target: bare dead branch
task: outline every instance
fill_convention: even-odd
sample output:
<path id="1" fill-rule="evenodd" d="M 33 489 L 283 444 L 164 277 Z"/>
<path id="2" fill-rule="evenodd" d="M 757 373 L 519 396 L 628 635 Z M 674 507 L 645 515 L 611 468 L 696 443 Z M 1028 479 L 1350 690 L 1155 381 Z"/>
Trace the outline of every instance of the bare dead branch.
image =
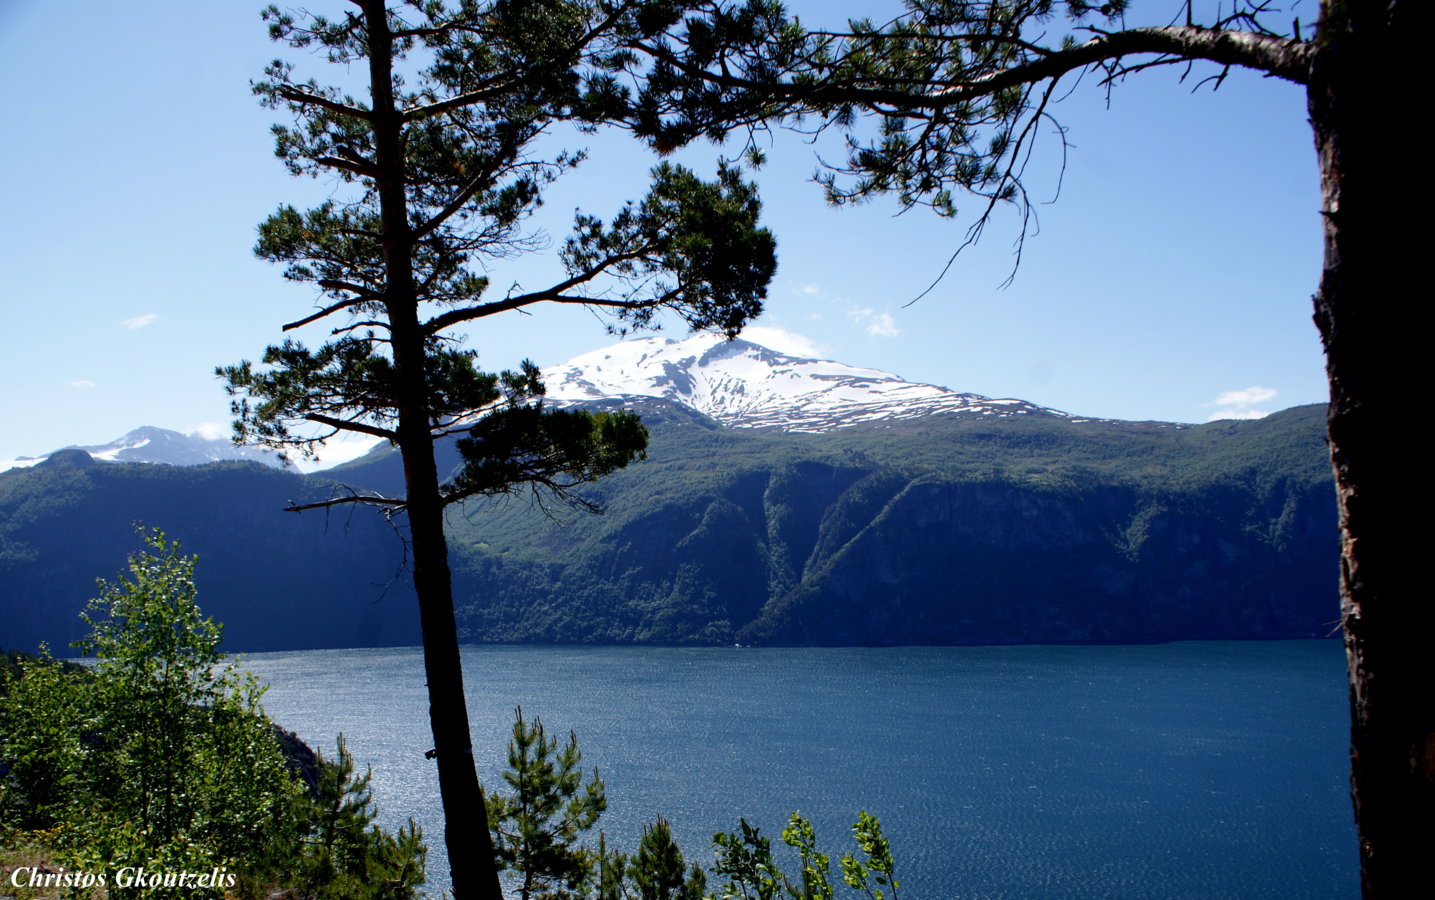
<path id="1" fill-rule="evenodd" d="M 349 496 L 339 497 L 307 504 L 292 504 L 286 507 L 283 511 L 294 512 L 300 512 L 313 509 L 330 508 L 346 504 L 361 503 L 382 506 L 392 510 L 398 510 L 406 507 L 406 501 L 389 498 L 378 495 L 365 495 L 356 494 Z"/>

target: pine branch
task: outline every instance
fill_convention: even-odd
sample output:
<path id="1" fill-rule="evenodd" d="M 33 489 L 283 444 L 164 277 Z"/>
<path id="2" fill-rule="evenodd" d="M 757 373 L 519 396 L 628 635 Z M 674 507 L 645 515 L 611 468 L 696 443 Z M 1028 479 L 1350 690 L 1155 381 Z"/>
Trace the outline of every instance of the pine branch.
<path id="1" fill-rule="evenodd" d="M 338 418 L 319 413 L 305 413 L 304 418 L 309 421 L 330 426 L 339 430 L 356 432 L 378 437 L 393 441 L 398 440 L 396 432 L 358 422 Z"/>
<path id="2" fill-rule="evenodd" d="M 380 298 L 376 295 L 366 293 L 359 296 L 349 298 L 324 308 L 302 319 L 281 326 L 283 331 L 293 330 L 323 318 L 335 312 Z M 321 281 L 320 286 L 330 290 L 360 290 L 343 282 Z"/>
<path id="3" fill-rule="evenodd" d="M 597 265 L 550 288 L 476 306 L 451 310 L 424 323 L 424 331 L 431 335 L 461 322 L 482 318 L 502 312 L 521 308 L 542 302 L 548 302 L 634 309 L 644 308 L 656 304 L 657 300 L 637 301 L 616 300 L 564 294 L 565 291 L 591 281 L 611 267 L 644 256 L 645 250 L 610 256 Z"/>
<path id="4" fill-rule="evenodd" d="M 897 110 L 941 110 L 1006 90 L 1057 77 L 1098 64 L 1118 62 L 1126 56 L 1142 54 L 1168 55 L 1177 59 L 1198 59 L 1258 70 L 1300 84 L 1307 84 L 1314 47 L 1307 42 L 1248 31 L 1235 31 L 1183 25 L 1142 28 L 1111 32 L 1089 29 L 1097 35 L 1083 44 L 1063 50 L 1043 52 L 1039 57 L 964 80 L 929 93 L 871 86 L 870 81 L 857 78 L 844 82 L 768 84 L 733 74 L 728 70 L 714 72 L 687 61 L 666 48 L 648 43 L 639 46 L 645 53 L 702 82 L 797 106 L 885 105 Z"/>
<path id="5" fill-rule="evenodd" d="M 282 87 L 277 90 L 277 95 L 293 103 L 309 106 L 317 106 L 340 115 L 354 117 L 366 121 L 372 121 L 373 117 L 370 112 L 328 99 L 328 98 L 292 87 Z"/>

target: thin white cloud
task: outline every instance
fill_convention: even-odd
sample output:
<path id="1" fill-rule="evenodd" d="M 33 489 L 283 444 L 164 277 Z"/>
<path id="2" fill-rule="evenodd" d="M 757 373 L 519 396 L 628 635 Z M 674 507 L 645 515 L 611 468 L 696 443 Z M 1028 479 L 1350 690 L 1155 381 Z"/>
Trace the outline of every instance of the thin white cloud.
<path id="1" fill-rule="evenodd" d="M 229 437 L 232 433 L 230 427 L 222 423 L 208 422 L 203 422 L 194 427 L 193 435 L 206 440 L 217 440 Z"/>
<path id="2" fill-rule="evenodd" d="M 800 287 L 799 292 L 804 295 L 817 295 L 820 291 L 820 286 L 815 283 L 805 283 Z"/>
<path id="3" fill-rule="evenodd" d="M 784 329 L 772 326 L 755 325 L 744 328 L 741 337 L 782 353 L 794 356 L 811 358 L 820 357 L 825 353 L 817 342 L 803 335 Z"/>
<path id="4" fill-rule="evenodd" d="M 900 330 L 895 324 L 893 317 L 887 313 L 879 313 L 871 318 L 867 324 L 866 331 L 870 336 L 895 337 L 901 334 Z"/>
<path id="5" fill-rule="evenodd" d="M 124 320 L 122 323 L 125 328 L 129 330 L 135 330 L 143 328 L 151 324 L 159 318 L 157 314 L 150 313 Z"/>
<path id="6" fill-rule="evenodd" d="M 849 310 L 848 315 L 861 325 L 868 336 L 879 337 L 896 337 L 902 333 L 895 323 L 894 319 L 889 313 L 879 312 L 871 307 L 862 308 Z"/>
<path id="7" fill-rule="evenodd" d="M 1247 406 L 1253 404 L 1268 402 L 1276 397 L 1279 392 L 1275 389 L 1257 386 L 1252 386 L 1244 389 L 1224 392 L 1218 396 L 1213 405 L 1218 406 Z"/>
<path id="8" fill-rule="evenodd" d="M 1213 401 L 1204 405 L 1217 407 L 1208 417 L 1207 421 L 1238 419 L 1257 419 L 1269 415 L 1269 410 L 1254 409 L 1255 404 L 1263 404 L 1275 398 L 1279 394 L 1276 389 L 1259 386 L 1252 386 L 1242 389 L 1223 392 Z"/>
<path id="9" fill-rule="evenodd" d="M 68 382 L 68 385 L 75 388 L 84 389 L 93 388 L 97 385 L 89 379 L 79 379 Z"/>

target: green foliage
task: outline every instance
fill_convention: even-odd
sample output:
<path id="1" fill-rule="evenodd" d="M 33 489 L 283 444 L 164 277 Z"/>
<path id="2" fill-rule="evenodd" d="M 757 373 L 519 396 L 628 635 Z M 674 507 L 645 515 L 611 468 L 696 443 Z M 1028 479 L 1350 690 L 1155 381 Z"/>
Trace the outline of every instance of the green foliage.
<path id="1" fill-rule="evenodd" d="M 352 762 L 341 743 L 339 764 L 323 763 L 316 797 L 311 798 L 289 770 L 274 729 L 260 707 L 261 685 L 218 652 L 222 627 L 201 613 L 195 600 L 194 557 L 183 556 L 178 544 L 155 532 L 144 537 L 148 550 L 132 556 L 127 577 L 101 586 L 83 616 L 91 631 L 77 645 L 98 661 L 82 670 L 53 660 L 44 652 L 6 676 L 0 721 L 0 826 L 44 832 L 58 861 L 75 868 L 109 872 L 140 865 L 154 871 L 205 873 L 220 869 L 222 884 L 108 887 L 110 897 L 215 897 L 230 887 L 245 896 L 261 896 L 290 879 L 298 896 L 407 900 L 422 881 L 423 845 L 412 826 L 391 837 L 374 827 L 366 777 L 355 782 Z"/>
<path id="2" fill-rule="evenodd" d="M 713 840 L 717 856 L 713 871 L 715 875 L 728 877 L 728 882 L 719 888 L 718 900 L 732 900 L 737 897 L 746 900 L 772 900 L 781 894 L 787 882 L 780 868 L 773 859 L 770 839 L 760 834 L 760 829 L 752 827 L 745 819 L 740 819 L 738 833 L 714 833 Z"/>
<path id="3" fill-rule="evenodd" d="M 706 888 L 706 877 L 701 867 L 694 864 L 686 871 L 683 853 L 673 838 L 669 824 L 660 816 L 653 824 L 645 827 L 637 850 L 628 865 L 627 874 L 632 883 L 638 900 L 703 900 Z"/>
<path id="4" fill-rule="evenodd" d="M 12 660 L 12 666 L 0 679 L 0 766 L 9 770 L 0 780 L 0 820 L 27 830 L 47 829 L 73 820 L 79 807 L 85 751 L 83 726 L 86 706 L 83 680 L 65 668 L 65 664 L 50 657 L 43 645 L 39 656 Z"/>
<path id="5" fill-rule="evenodd" d="M 605 786 L 595 771 L 585 784 L 581 767 L 582 756 L 574 734 L 559 751 L 557 739 L 548 736 L 539 718 L 528 725 L 519 708 L 508 748 L 508 767 L 503 777 L 513 793 L 490 795 L 487 802 L 500 870 L 516 874 L 521 900 L 542 900 L 579 897 L 578 891 L 590 880 L 597 859 L 592 851 L 578 844 L 581 837 L 594 826 L 607 805 Z"/>
<path id="6" fill-rule="evenodd" d="M 320 776 L 308 815 L 309 829 L 302 837 L 303 852 L 293 860 L 285 881 L 296 900 L 407 900 L 416 896 L 418 887 L 423 884 L 426 853 L 421 831 L 412 820 L 395 835 L 388 834 L 373 824 L 377 814 L 369 787 L 371 770 L 356 778 L 354 761 L 340 735 L 336 760 L 320 759 Z"/>
<path id="7" fill-rule="evenodd" d="M 645 827 L 636 849 L 630 856 L 611 848 L 600 831 L 596 849 L 580 845 L 582 836 L 593 829 L 606 808 L 605 788 L 596 773 L 584 784 L 581 768 L 582 755 L 573 734 L 561 751 L 556 739 L 548 737 L 539 719 L 528 725 L 519 709 L 516 716 L 504 779 L 513 793 L 489 797 L 489 811 L 501 870 L 509 873 L 522 900 L 738 900 L 833 900 L 828 857 L 819 850 L 811 822 L 794 812 L 781 840 L 796 852 L 799 868 L 796 877 L 789 877 L 774 858 L 770 840 L 742 819 L 737 833 L 714 833 L 716 860 L 711 874 L 726 881 L 709 894 L 707 874 L 697 863 L 689 865 L 664 817 Z M 860 853 L 842 856 L 843 883 L 875 900 L 896 900 L 892 852 L 876 818 L 863 811 L 853 829 Z"/>
<path id="8" fill-rule="evenodd" d="M 810 821 L 794 812 L 788 825 L 782 832 L 783 842 L 796 850 L 799 857 L 800 879 L 797 896 L 804 900 L 831 900 L 834 891 L 829 879 L 829 857 L 817 849 L 816 836 Z"/>
<path id="9" fill-rule="evenodd" d="M 852 833 L 865 860 L 849 853 L 842 856 L 841 869 L 844 882 L 851 888 L 862 891 L 875 900 L 895 900 L 899 884 L 894 875 L 895 866 L 889 842 L 883 834 L 878 819 L 865 811 L 860 811 L 858 820 L 852 827 Z"/>
<path id="10" fill-rule="evenodd" d="M 744 820 L 740 820 L 740 832 L 714 834 L 713 841 L 718 853 L 713 872 L 729 879 L 716 896 L 717 900 L 772 900 L 786 896 L 795 900 L 831 900 L 835 892 L 829 877 L 829 857 L 817 849 L 815 832 L 809 820 L 794 812 L 782 834 L 782 841 L 797 852 L 800 869 L 796 878 L 789 877 L 773 857 L 771 841 Z M 876 900 L 895 900 L 898 883 L 894 876 L 894 863 L 889 844 L 876 817 L 862 810 L 852 829 L 860 854 L 845 853 L 840 860 L 843 884 Z"/>
<path id="11" fill-rule="evenodd" d="M 579 483 L 601 477 L 627 465 L 632 459 L 644 457 L 649 434 L 636 415 L 628 411 L 594 412 L 579 410 L 546 410 L 540 405 L 512 405 L 483 417 L 469 429 L 467 437 L 457 442 L 463 466 L 443 491 L 448 499 L 509 493 L 524 487 L 549 487 L 554 494 L 581 502 L 568 491 Z"/>
<path id="12" fill-rule="evenodd" d="M 83 617 L 92 630 L 77 646 L 98 659 L 88 694 L 85 729 L 94 735 L 84 761 L 90 808 L 78 828 L 83 837 L 75 849 L 96 864 L 121 864 L 138 857 L 155 866 L 203 871 L 215 865 L 234 868 L 243 860 L 268 857 L 285 832 L 298 789 L 287 772 L 270 727 L 259 710 L 260 685 L 231 664 L 221 666 L 220 627 L 201 614 L 195 601 L 192 557 L 182 557 L 177 544 L 157 532 L 145 538 L 150 551 L 132 556 L 128 580 L 102 585 Z"/>

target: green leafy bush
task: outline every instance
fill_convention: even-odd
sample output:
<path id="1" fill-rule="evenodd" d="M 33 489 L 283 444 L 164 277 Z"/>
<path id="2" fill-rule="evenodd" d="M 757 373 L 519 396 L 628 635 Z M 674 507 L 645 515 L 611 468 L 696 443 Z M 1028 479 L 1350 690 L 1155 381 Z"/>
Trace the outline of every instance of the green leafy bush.
<path id="1" fill-rule="evenodd" d="M 424 847 L 413 825 L 392 837 L 375 827 L 367 776 L 355 780 L 352 761 L 341 742 L 336 764 L 318 760 L 318 778 L 312 792 L 291 772 L 272 725 L 259 706 L 263 686 L 220 653 L 221 626 L 202 614 L 195 600 L 194 558 L 181 555 L 179 545 L 156 531 L 144 538 L 149 550 L 132 556 L 126 577 L 105 584 L 82 615 L 91 631 L 78 645 L 96 664 L 78 671 L 41 650 L 40 657 L 16 662 L 6 681 L 0 712 L 0 828 L 42 835 L 56 862 L 79 871 L 108 874 L 108 897 L 263 896 L 282 885 L 295 897 L 408 900 L 423 879 Z M 151 873 L 216 873 L 200 884 L 120 885 L 119 871 L 142 868 Z"/>

